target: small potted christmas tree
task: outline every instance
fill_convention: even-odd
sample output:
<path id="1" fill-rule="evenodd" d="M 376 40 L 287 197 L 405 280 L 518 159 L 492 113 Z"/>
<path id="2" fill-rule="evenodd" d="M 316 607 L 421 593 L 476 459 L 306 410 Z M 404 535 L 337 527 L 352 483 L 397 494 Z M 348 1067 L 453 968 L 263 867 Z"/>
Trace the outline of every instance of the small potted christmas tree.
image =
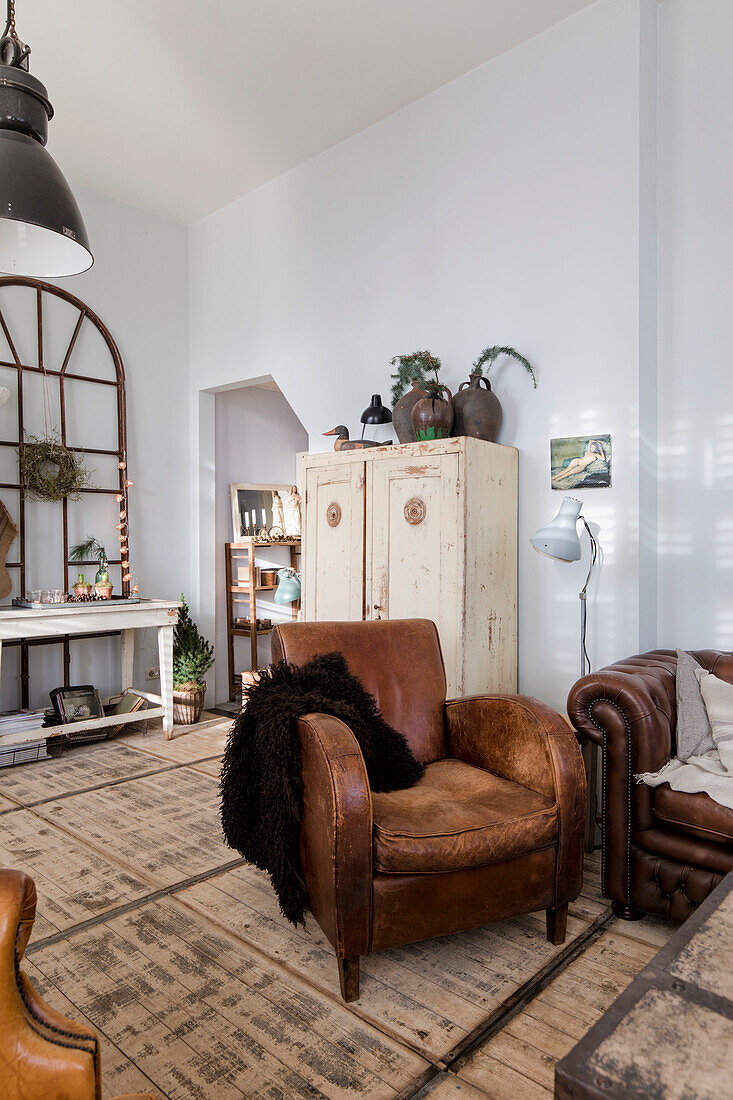
<path id="1" fill-rule="evenodd" d="M 177 623 L 174 629 L 173 648 L 173 717 L 175 725 L 191 725 L 199 721 L 203 709 L 206 687 L 204 676 L 214 662 L 214 647 L 199 632 L 197 626 L 190 617 L 188 606 L 182 593 Z"/>

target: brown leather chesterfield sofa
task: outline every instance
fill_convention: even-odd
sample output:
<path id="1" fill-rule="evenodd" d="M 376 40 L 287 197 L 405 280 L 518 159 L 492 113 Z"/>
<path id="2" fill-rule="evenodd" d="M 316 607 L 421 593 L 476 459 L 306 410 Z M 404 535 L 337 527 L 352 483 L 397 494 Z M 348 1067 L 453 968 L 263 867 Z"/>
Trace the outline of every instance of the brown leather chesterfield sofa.
<path id="1" fill-rule="evenodd" d="M 675 753 L 676 697 L 675 686 L 676 652 L 660 650 L 625 659 L 577 681 L 568 698 L 568 713 L 577 730 L 602 748 L 602 895 L 612 900 L 617 914 L 627 919 L 638 919 L 646 913 L 659 914 L 680 922 L 685 920 L 733 866 L 733 811 L 713 801 L 707 794 L 675 792 L 666 783 L 656 788 L 635 782 L 635 774 L 658 771 Z M 698 662 L 722 679 L 733 683 L 733 654 L 707 650 L 693 653 Z"/>
<path id="2" fill-rule="evenodd" d="M 5 1100 L 101 1100 L 101 1082 L 99 1040 L 93 1029 L 78 1024 L 57 1012 L 43 1001 L 19 967 L 35 921 L 36 893 L 33 879 L 18 871 L 0 868 L 0 1096 Z M 117 1100 L 155 1100 L 150 1094 L 134 1094 Z"/>
<path id="3" fill-rule="evenodd" d="M 355 674 L 376 699 L 386 721 L 403 733 L 416 757 L 427 766 L 425 777 L 413 788 L 389 793 L 371 793 L 359 746 L 347 725 L 333 717 L 314 713 L 300 719 L 303 795 L 300 855 L 312 913 L 336 951 L 343 999 L 358 998 L 360 955 L 463 930 L 531 911 L 546 910 L 548 940 L 555 944 L 564 942 L 568 904 L 581 890 L 585 779 L 581 755 L 574 733 L 556 713 L 535 699 L 514 695 L 482 695 L 446 702 L 446 679 L 436 626 L 427 620 L 388 621 L 291 623 L 275 627 L 272 660 L 285 659 L 298 667 L 318 653 L 341 651 Z"/>

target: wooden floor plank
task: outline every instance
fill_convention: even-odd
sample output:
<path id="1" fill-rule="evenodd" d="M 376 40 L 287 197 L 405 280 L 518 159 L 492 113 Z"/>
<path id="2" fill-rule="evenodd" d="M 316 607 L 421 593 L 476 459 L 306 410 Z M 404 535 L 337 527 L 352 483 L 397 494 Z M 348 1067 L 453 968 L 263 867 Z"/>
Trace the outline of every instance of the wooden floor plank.
<path id="1" fill-rule="evenodd" d="M 489 1091 L 488 1084 L 497 1069 L 497 1062 L 532 1082 L 533 1086 L 527 1086 L 509 1076 L 508 1088 L 513 1084 L 518 1089 L 539 1088 L 550 1092 L 553 1087 L 555 1063 L 574 1047 L 576 1043 L 610 1006 L 655 953 L 654 947 L 617 935 L 615 924 L 595 941 L 499 1031 L 475 1052 L 461 1072 L 470 1081 Z M 495 1095 L 503 1096 L 503 1081 Z"/>
<path id="2" fill-rule="evenodd" d="M 188 765 L 193 771 L 200 772 L 206 775 L 219 779 L 222 765 L 222 757 L 217 757 L 213 759 Z"/>
<path id="3" fill-rule="evenodd" d="M 443 1073 L 425 1095 L 426 1099 L 429 1095 L 430 1100 L 486 1100 L 487 1093 L 475 1086 L 448 1073 Z"/>
<path id="4" fill-rule="evenodd" d="M 40 940 L 149 893 L 151 887 L 140 878 L 130 873 L 36 815 L 33 810 L 18 810 L 4 816 L 0 828 L 0 866 L 24 871 L 34 879 L 38 896 L 37 917 L 31 941 Z"/>
<path id="5" fill-rule="evenodd" d="M 616 918 L 613 925 L 614 932 L 628 939 L 651 946 L 655 951 L 665 945 L 677 929 L 679 924 L 661 917 L 647 915 L 644 919 L 637 921 L 627 921 L 620 918 Z"/>
<path id="6" fill-rule="evenodd" d="M 188 763 L 212 756 L 220 756 L 224 751 L 231 726 L 231 720 L 212 715 L 205 716 L 196 726 L 174 727 L 175 737 L 167 741 L 160 727 L 151 727 L 146 734 L 135 734 L 118 738 L 118 742 L 123 741 L 132 749 L 168 763 Z"/>
<path id="7" fill-rule="evenodd" d="M 503 1063 L 508 1067 L 549 1091 L 554 1089 L 554 1070 L 557 1059 L 541 1050 L 532 1044 L 516 1037 L 505 1029 L 489 1041 L 485 1049 L 485 1054 L 480 1051 L 475 1060 L 480 1061 L 486 1055 Z"/>
<path id="8" fill-rule="evenodd" d="M 108 1038 L 171 1096 L 324 1096 L 332 1099 L 357 1094 L 373 1100 L 390 1098 L 424 1069 L 427 1063 L 359 1023 L 349 1046 L 339 1042 L 338 1028 L 330 1026 L 339 1015 L 348 1026 L 349 1010 L 323 998 L 316 998 L 302 983 L 250 954 L 243 946 L 222 940 L 204 921 L 170 899 L 160 899 L 39 951 L 33 956 L 34 965 L 59 986 Z M 215 956 L 229 959 L 227 968 Z"/>
<path id="9" fill-rule="evenodd" d="M 144 1092 L 165 1100 L 164 1094 L 158 1089 L 150 1078 L 145 1076 L 104 1034 L 100 1033 L 103 1100 L 129 1093 Z M 82 1013 L 78 1006 L 72 1003 L 50 979 L 35 966 L 32 960 L 25 959 L 22 964 L 22 969 L 42 997 L 54 1008 L 78 1023 L 93 1027 L 91 1023 Z"/>
<path id="10" fill-rule="evenodd" d="M 230 862 L 238 855 L 226 846 L 219 821 L 218 784 L 213 778 L 194 773 L 186 767 L 44 804 L 36 808 L 35 812 L 73 837 L 83 837 L 86 844 L 100 852 L 104 852 L 135 875 L 155 886 L 168 886 Z"/>
<path id="11" fill-rule="evenodd" d="M 543 913 L 540 918 L 528 916 L 470 933 L 435 939 L 364 957 L 361 962 L 362 976 L 361 995 L 353 1010 L 384 1031 L 434 1060 L 443 1057 L 452 1047 L 560 950 L 546 942 Z M 314 987 L 332 996 L 338 996 L 337 976 L 333 951 L 314 921 L 309 920 L 306 930 L 292 928 L 283 918 L 266 875 L 246 865 L 181 891 L 177 898 L 267 955 L 302 974 Z M 578 920 L 574 926 L 579 933 L 587 924 Z"/>
<path id="12" fill-rule="evenodd" d="M 526 1077 L 515 1068 L 498 1059 L 487 1055 L 481 1059 L 471 1063 L 457 1073 L 459 1080 L 468 1082 L 481 1089 L 484 1094 L 492 1100 L 551 1100 L 553 1092 L 537 1082 Z"/>
<path id="13" fill-rule="evenodd" d="M 73 792 L 130 778 L 156 769 L 164 765 L 146 755 L 134 751 L 127 745 L 113 741 L 94 744 L 72 746 L 61 757 L 0 769 L 0 794 L 25 806 L 40 800 L 54 798 Z"/>

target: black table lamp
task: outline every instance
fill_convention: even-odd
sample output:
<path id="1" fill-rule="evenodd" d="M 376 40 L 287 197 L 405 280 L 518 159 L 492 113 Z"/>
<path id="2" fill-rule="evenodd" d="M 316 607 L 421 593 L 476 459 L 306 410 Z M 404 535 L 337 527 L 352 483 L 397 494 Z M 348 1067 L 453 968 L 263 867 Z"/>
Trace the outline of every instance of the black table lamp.
<path id="1" fill-rule="evenodd" d="M 363 425 L 362 432 L 362 440 L 364 437 L 364 432 L 367 424 L 374 425 L 380 425 L 392 422 L 392 412 L 382 404 L 381 394 L 373 394 L 371 400 L 370 405 L 365 409 L 361 416 L 360 421 Z"/>

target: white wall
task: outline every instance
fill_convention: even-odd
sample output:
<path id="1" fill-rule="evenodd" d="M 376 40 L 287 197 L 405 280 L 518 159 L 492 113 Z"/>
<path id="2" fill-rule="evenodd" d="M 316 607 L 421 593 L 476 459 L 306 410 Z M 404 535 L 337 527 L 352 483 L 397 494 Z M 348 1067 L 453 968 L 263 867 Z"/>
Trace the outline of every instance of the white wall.
<path id="1" fill-rule="evenodd" d="M 208 681 L 216 689 L 207 694 L 207 705 L 227 701 L 229 697 L 227 650 L 224 544 L 232 540 L 232 519 L 229 487 L 231 483 L 292 484 L 296 481 L 296 452 L 308 450 L 308 436 L 282 394 L 276 391 L 249 386 L 225 391 L 215 395 L 216 558 L 216 662 Z M 240 671 L 250 668 L 250 642 L 248 638 L 235 638 L 235 670 Z M 289 555 L 282 547 L 258 554 L 257 562 L 265 567 L 289 564 Z M 257 601 L 258 617 L 282 618 L 282 608 L 278 609 L 267 593 L 260 593 Z M 258 639 L 261 663 L 269 661 L 270 637 L 265 634 Z"/>
<path id="2" fill-rule="evenodd" d="M 516 365 L 498 371 L 495 384 L 506 414 L 500 440 L 520 448 L 521 688 L 560 706 L 578 671 L 578 598 L 585 565 L 562 566 L 531 552 L 527 538 L 557 509 L 562 495 L 549 489 L 549 437 L 610 430 L 614 444 L 613 488 L 587 493 L 586 514 L 599 525 L 606 558 L 592 618 L 591 652 L 596 666 L 637 650 L 639 634 L 638 471 L 640 188 L 639 126 L 640 0 L 602 0 L 597 4 L 262 188 L 190 229 L 192 433 L 205 432 L 207 414 L 198 423 L 198 393 L 249 376 L 272 374 L 311 436 L 312 450 L 331 446 L 319 434 L 342 420 L 354 429 L 371 392 L 389 393 L 390 357 L 425 346 L 443 358 L 447 383 L 465 379 L 470 363 L 487 343 L 515 343 L 536 365 L 541 386 L 535 392 Z M 198 564 L 203 579 L 214 568 L 206 553 Z"/>
<path id="3" fill-rule="evenodd" d="M 192 547 L 191 504 L 187 476 L 190 447 L 188 437 L 188 229 L 80 187 L 76 190 L 96 260 L 90 272 L 58 284 L 86 302 L 109 328 L 120 349 L 126 373 L 129 472 L 135 486 L 130 491 L 131 552 L 134 571 L 143 595 L 177 598 L 181 590 L 190 591 Z M 31 585 L 63 586 L 60 505 L 40 504 L 29 510 L 29 556 L 32 561 Z M 114 410 L 110 390 L 75 382 L 69 410 L 76 443 L 102 447 L 113 445 Z M 72 643 L 72 682 L 93 682 L 104 694 L 119 690 L 118 640 Z M 81 504 L 70 504 L 70 537 L 74 542 L 88 532 L 105 541 L 110 556 L 119 557 L 114 498 L 86 497 Z M 32 704 L 48 704 L 48 690 L 62 682 L 61 646 L 34 651 L 31 660 Z M 107 364 L 93 330 L 83 327 L 75 354 L 76 370 L 102 373 Z M 16 652 L 4 651 L 1 709 L 17 706 Z M 158 665 L 156 638 L 148 631 L 138 634 L 137 681 L 142 685 L 145 665 Z M 116 462 L 95 457 L 87 463 L 94 468 L 93 484 L 106 486 L 116 471 Z M 52 355 L 58 357 L 63 341 L 65 320 L 61 311 L 49 315 L 49 336 L 59 337 Z M 33 319 L 18 301 L 8 308 L 13 317 L 24 318 L 19 331 L 27 334 Z M 30 430 L 43 430 L 41 406 L 36 400 Z M 15 409 L 11 404 L 0 411 L 14 417 Z M 17 554 L 17 542 L 10 550 L 9 561 Z M 57 400 L 57 388 L 52 387 L 52 403 Z M 87 580 L 95 572 L 86 568 Z"/>
<path id="4" fill-rule="evenodd" d="M 733 31 L 733 6 L 729 0 L 676 0 L 660 7 L 659 254 L 659 438 L 660 442 L 659 641 L 661 646 L 733 649 L 733 421 L 731 269 L 733 246 L 731 183 L 733 176 L 733 77 L 729 57 Z"/>

